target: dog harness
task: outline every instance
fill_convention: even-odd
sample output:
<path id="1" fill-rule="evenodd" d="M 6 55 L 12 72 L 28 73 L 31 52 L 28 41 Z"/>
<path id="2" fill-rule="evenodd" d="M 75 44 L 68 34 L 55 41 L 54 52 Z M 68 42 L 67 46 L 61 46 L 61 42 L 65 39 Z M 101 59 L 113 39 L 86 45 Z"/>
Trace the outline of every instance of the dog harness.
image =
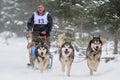
<path id="1" fill-rule="evenodd" d="M 32 60 L 34 60 L 34 58 L 36 47 L 34 46 L 32 46 L 31 49 Z"/>

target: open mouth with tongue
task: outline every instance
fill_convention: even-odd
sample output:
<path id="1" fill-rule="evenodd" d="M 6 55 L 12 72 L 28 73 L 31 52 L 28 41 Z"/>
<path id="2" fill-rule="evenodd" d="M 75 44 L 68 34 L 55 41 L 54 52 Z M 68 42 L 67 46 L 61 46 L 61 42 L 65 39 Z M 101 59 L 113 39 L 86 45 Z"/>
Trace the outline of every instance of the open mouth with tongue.
<path id="1" fill-rule="evenodd" d="M 69 52 L 70 51 L 66 50 L 63 52 L 67 55 Z"/>
<path id="2" fill-rule="evenodd" d="M 99 47 L 95 49 L 97 51 L 101 51 L 102 49 L 103 48 Z"/>

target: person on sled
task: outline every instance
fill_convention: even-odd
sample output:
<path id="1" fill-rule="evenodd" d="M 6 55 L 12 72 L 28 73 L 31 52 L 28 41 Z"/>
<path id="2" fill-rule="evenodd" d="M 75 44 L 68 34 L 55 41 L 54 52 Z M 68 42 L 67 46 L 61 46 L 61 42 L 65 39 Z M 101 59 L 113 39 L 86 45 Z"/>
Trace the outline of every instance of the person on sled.
<path id="1" fill-rule="evenodd" d="M 52 17 L 49 13 L 49 12 L 46 11 L 44 5 L 41 4 L 37 6 L 37 11 L 35 11 L 31 17 L 29 19 L 27 23 L 27 34 L 32 34 L 32 36 L 38 35 L 42 36 L 46 36 L 46 41 L 49 49 L 50 47 L 50 34 L 52 29 L 53 21 Z M 50 52 L 49 53 L 51 56 Z"/>

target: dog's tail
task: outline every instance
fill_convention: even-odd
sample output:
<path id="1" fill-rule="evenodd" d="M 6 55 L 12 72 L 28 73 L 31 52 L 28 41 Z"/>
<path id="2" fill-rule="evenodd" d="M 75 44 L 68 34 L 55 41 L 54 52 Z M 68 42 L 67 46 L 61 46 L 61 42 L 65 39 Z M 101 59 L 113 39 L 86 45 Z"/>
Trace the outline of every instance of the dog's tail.
<path id="1" fill-rule="evenodd" d="M 65 38 L 65 33 L 58 35 L 58 44 L 60 48 L 64 42 Z"/>

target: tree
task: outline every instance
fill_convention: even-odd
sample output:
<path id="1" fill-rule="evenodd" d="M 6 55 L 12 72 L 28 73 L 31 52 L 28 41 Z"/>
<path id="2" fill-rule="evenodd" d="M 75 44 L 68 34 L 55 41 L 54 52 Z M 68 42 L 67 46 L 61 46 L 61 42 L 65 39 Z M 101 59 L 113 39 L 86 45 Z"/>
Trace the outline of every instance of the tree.
<path id="1" fill-rule="evenodd" d="M 107 30 L 111 32 L 112 34 L 113 32 L 114 40 L 114 54 L 117 54 L 118 52 L 118 45 L 117 47 L 118 43 L 118 34 L 120 27 L 120 4 L 119 6 L 120 2 L 119 0 L 101 0 L 103 1 L 99 0 L 93 0 L 96 1 L 97 4 L 99 4 L 99 6 L 96 6 L 96 9 L 92 11 L 94 14 L 96 18 L 97 16 L 97 20 L 98 24 L 102 24 L 101 23 L 105 25 L 108 24 L 106 25 L 110 25 L 112 26 L 107 26 Z"/>

